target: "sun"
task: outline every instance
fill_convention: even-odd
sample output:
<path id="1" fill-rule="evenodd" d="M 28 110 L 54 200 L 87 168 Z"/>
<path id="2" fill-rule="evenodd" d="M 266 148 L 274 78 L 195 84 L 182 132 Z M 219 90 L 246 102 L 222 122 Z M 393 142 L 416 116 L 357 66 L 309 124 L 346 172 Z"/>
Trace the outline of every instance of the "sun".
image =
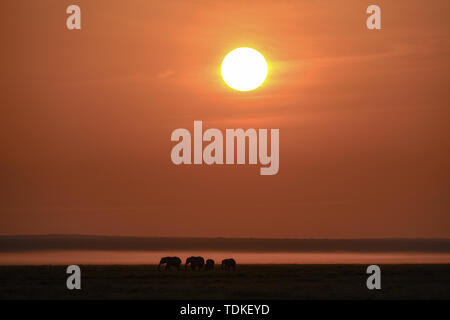
<path id="1" fill-rule="evenodd" d="M 239 91 L 248 91 L 256 89 L 265 81 L 268 71 L 268 65 L 263 55 L 254 49 L 246 47 L 242 47 L 233 50 L 227 54 L 223 60 L 221 67 L 221 71 L 222 77 L 226 84 L 232 88 Z"/>

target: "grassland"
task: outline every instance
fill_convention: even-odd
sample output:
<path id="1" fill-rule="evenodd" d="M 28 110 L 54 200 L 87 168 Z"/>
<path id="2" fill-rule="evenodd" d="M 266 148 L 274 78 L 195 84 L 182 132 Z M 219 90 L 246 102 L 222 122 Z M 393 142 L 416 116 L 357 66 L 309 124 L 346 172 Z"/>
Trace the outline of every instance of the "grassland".
<path id="1" fill-rule="evenodd" d="M 236 272 L 224 272 L 217 269 L 211 272 L 158 271 L 154 265 L 115 266 L 82 266 L 82 289 L 72 291 L 66 290 L 66 275 L 64 266 L 0 266 L 0 299 L 293 299 L 450 299 L 450 265 L 382 265 L 382 290 L 369 291 L 366 287 L 366 265 L 240 265 Z"/>

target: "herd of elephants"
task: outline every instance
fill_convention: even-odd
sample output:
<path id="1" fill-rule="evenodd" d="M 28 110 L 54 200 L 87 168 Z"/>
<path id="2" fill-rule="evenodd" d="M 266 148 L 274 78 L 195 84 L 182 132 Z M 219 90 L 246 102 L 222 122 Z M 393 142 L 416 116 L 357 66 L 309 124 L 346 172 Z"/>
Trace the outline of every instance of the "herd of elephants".
<path id="1" fill-rule="evenodd" d="M 214 270 L 215 262 L 213 259 L 208 259 L 206 260 L 202 257 L 197 257 L 191 256 L 186 259 L 185 266 L 185 272 L 190 264 L 191 269 L 200 271 L 203 269 L 206 271 L 210 271 Z M 169 270 L 173 268 L 179 271 L 182 261 L 179 257 L 162 257 L 158 266 L 158 270 L 160 270 L 161 266 L 165 264 L 165 270 Z M 231 258 L 229 259 L 223 259 L 221 265 L 221 269 L 227 271 L 236 271 L 236 261 Z"/>

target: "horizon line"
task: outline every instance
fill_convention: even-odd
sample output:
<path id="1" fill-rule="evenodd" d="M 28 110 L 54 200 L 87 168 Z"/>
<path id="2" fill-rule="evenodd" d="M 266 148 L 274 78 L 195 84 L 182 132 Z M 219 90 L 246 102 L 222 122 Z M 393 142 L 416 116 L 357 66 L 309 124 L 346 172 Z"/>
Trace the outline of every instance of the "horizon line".
<path id="1" fill-rule="evenodd" d="M 69 234 L 50 233 L 46 234 L 0 234 L 0 238 L 27 237 L 87 237 L 110 238 L 132 238 L 163 239 L 219 239 L 250 240 L 443 240 L 450 241 L 450 238 L 430 237 L 397 237 L 393 236 L 389 237 L 369 237 L 365 238 L 359 237 L 352 238 L 338 237 L 334 238 L 332 237 L 328 238 L 322 237 L 306 237 L 302 238 L 298 237 L 251 237 L 237 236 L 233 237 L 221 236 L 156 236 L 130 235 L 114 235 L 92 234 Z"/>

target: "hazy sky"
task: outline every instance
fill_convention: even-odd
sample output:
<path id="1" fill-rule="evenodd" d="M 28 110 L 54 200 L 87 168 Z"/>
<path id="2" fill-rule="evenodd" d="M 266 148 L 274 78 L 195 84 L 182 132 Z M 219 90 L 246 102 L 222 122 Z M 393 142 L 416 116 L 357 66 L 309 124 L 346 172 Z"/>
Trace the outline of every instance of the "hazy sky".
<path id="1" fill-rule="evenodd" d="M 450 90 L 450 1 L 375 1 L 382 9 L 382 31 L 368 31 L 365 25 L 367 1 L 259 1 L 147 1 L 3 0 L 0 15 L 2 26 L 0 117 L 1 160 L 0 183 L 0 234 L 103 234 L 107 235 L 337 238 L 368 237 L 450 237 Z M 227 166 L 177 166 L 172 163 L 170 133 L 177 128 L 193 129 L 193 120 L 202 120 L 204 128 L 280 128 L 280 170 L 276 176 L 260 176 L 259 165 Z M 249 93 L 239 93 L 226 86 L 220 76 L 220 62 L 229 51 L 240 46 L 250 46 L 263 53 L 270 65 L 268 78 L 262 87 Z M 67 5 L 78 3 L 82 11 L 82 31 L 67 31 L 65 23 Z"/>

